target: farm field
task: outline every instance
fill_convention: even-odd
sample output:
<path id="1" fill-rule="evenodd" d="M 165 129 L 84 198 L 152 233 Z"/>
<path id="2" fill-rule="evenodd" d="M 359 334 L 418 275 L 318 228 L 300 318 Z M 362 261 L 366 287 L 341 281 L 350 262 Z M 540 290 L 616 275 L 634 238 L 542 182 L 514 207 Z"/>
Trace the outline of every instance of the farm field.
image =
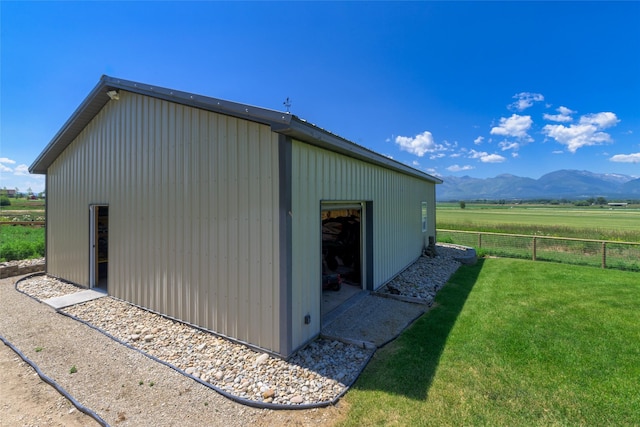
<path id="1" fill-rule="evenodd" d="M 436 212 L 437 229 L 444 229 L 548 236 L 617 241 L 640 242 L 640 206 L 632 205 L 626 208 L 592 207 L 576 207 L 568 205 L 555 206 L 543 205 L 499 205 L 467 204 L 463 210 L 458 204 L 443 204 L 437 204 Z"/>
<path id="2" fill-rule="evenodd" d="M 11 204 L 12 205 L 0 207 L 0 221 L 11 221 L 15 218 L 22 219 L 25 215 L 29 215 L 33 218 L 40 217 L 44 218 L 45 210 L 45 200 L 9 199 Z"/>
<path id="3" fill-rule="evenodd" d="M 0 243 L 0 262 L 34 258 L 38 258 L 44 256 L 44 243 L 45 229 L 41 226 L 35 226 L 13 225 L 13 221 L 43 221 L 45 213 L 45 202 L 41 200 L 11 199 L 11 205 L 0 207 Z"/>

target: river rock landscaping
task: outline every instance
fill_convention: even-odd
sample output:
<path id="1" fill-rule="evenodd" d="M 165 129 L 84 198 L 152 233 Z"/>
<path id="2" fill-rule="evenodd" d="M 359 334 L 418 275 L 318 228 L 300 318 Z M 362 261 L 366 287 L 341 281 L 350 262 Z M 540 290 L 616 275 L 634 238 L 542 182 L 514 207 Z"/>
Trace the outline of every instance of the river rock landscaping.
<path id="1" fill-rule="evenodd" d="M 218 391 L 240 401 L 256 406 L 295 408 L 326 405 L 336 401 L 358 377 L 375 350 L 335 340 L 319 338 L 285 360 L 143 309 L 112 297 L 105 297 L 62 309 L 63 313 L 83 321 L 122 342 L 177 369 L 199 381 L 207 384 Z M 412 298 L 430 307 L 437 291 L 441 289 L 460 264 L 456 259 L 465 248 L 438 246 L 436 258 L 422 257 L 382 288 L 379 292 Z M 47 276 L 39 275 L 19 281 L 17 289 L 39 300 L 81 291 L 78 287 Z"/>

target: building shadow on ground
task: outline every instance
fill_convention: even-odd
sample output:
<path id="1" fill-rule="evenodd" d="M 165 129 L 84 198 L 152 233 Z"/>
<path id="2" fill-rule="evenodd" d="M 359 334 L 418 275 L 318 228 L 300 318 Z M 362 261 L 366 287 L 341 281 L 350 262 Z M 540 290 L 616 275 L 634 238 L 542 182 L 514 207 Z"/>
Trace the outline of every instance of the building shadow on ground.
<path id="1" fill-rule="evenodd" d="M 395 340 L 383 348 L 379 350 L 361 377 L 354 385 L 354 390 L 375 390 L 419 400 L 425 400 L 428 394 L 449 335 L 473 288 L 482 269 L 483 260 L 479 259 L 475 265 L 460 267 L 439 293 L 433 307 Z"/>

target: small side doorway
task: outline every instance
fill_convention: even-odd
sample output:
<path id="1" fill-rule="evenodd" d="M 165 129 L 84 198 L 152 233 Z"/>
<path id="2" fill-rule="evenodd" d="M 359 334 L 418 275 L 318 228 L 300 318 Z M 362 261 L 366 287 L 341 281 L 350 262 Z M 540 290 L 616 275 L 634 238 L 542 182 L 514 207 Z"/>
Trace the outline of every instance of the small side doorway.
<path id="1" fill-rule="evenodd" d="M 107 291 L 108 279 L 107 281 L 109 255 L 108 248 L 109 212 L 109 207 L 106 205 L 90 205 L 90 222 L 91 226 L 90 235 L 90 288 L 98 288 Z"/>

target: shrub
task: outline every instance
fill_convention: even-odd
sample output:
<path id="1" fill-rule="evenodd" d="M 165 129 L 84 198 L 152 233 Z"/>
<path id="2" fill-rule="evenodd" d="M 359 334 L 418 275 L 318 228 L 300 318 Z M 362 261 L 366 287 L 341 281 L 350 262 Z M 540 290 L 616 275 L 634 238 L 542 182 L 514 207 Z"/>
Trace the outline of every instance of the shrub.
<path id="1" fill-rule="evenodd" d="M 10 199 L 6 196 L 2 196 L 1 198 L 0 196 L 0 206 L 10 206 L 11 204 L 11 203 Z"/>

